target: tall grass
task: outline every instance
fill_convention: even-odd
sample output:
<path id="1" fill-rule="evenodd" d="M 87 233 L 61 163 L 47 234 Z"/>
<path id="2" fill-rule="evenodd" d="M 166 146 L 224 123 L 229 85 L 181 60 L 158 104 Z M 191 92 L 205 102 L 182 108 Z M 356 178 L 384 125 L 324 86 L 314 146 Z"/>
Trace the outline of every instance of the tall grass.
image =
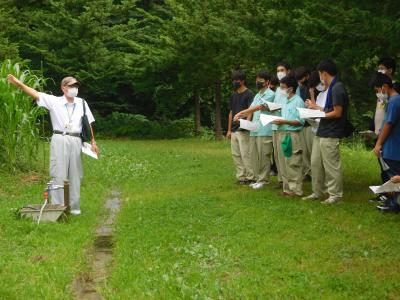
<path id="1" fill-rule="evenodd" d="M 40 139 L 39 130 L 39 117 L 44 114 L 44 110 L 36 106 L 33 99 L 25 94 L 19 89 L 7 82 L 7 75 L 12 74 L 25 84 L 38 90 L 42 90 L 45 83 L 45 79 L 36 75 L 26 66 L 18 63 L 14 63 L 10 60 L 1 61 L 0 76 L 0 169 L 8 171 L 25 170 L 31 169 L 37 157 L 38 147 Z"/>

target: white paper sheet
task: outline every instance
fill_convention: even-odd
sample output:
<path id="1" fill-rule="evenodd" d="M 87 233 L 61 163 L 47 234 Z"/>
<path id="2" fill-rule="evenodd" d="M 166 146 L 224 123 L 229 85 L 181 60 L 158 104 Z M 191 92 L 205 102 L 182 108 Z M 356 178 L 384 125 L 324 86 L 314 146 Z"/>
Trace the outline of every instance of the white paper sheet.
<path id="1" fill-rule="evenodd" d="M 380 186 L 370 186 L 370 189 L 376 194 L 386 193 L 393 192 L 400 192 L 400 183 L 394 183 L 389 180 L 389 181 Z"/>
<path id="2" fill-rule="evenodd" d="M 298 112 L 299 110 L 300 118 L 307 119 L 320 118 L 324 118 L 326 113 L 319 110 L 310 109 L 304 108 L 297 108 Z"/>
<path id="3" fill-rule="evenodd" d="M 280 104 L 266 101 L 266 103 L 270 111 L 273 111 L 278 110 L 282 108 L 282 105 Z"/>
<path id="4" fill-rule="evenodd" d="M 390 169 L 389 165 L 386 163 L 382 157 L 381 155 L 379 158 L 380 164 L 384 172 L 385 171 L 386 171 Z"/>
<path id="5" fill-rule="evenodd" d="M 88 143 L 84 142 L 82 146 L 82 152 L 87 155 L 93 158 L 98 159 L 98 157 L 96 153 L 92 151 L 92 146 Z"/>
<path id="6" fill-rule="evenodd" d="M 260 116 L 260 120 L 262 124 L 263 125 L 265 126 L 270 123 L 274 121 L 279 119 L 283 119 L 282 117 L 270 115 L 262 114 Z"/>
<path id="7" fill-rule="evenodd" d="M 253 122 L 248 120 L 242 119 L 240 119 L 240 128 L 243 129 L 251 131 L 258 131 L 260 126 L 258 122 Z"/>

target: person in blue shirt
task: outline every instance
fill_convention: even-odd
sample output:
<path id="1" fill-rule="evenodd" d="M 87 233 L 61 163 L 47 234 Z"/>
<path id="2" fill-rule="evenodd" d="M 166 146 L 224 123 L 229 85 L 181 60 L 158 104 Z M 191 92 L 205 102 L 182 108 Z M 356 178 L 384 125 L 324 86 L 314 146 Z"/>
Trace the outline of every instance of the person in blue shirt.
<path id="1" fill-rule="evenodd" d="M 271 76 L 266 71 L 262 71 L 257 74 L 256 80 L 256 84 L 259 91 L 255 97 L 249 109 L 242 111 L 235 115 L 235 120 L 248 116 L 252 114 L 252 121 L 258 123 L 259 127 L 258 131 L 250 131 L 250 154 L 254 172 L 256 179 L 256 183 L 249 185 L 254 189 L 260 189 L 269 183 L 269 179 L 271 168 L 271 159 L 273 147 L 272 144 L 272 125 L 270 124 L 263 126 L 260 121 L 260 114 L 272 114 L 266 110 L 267 102 L 273 102 L 275 94 L 269 87 Z"/>
<path id="2" fill-rule="evenodd" d="M 281 174 L 282 174 L 279 163 L 278 158 L 278 142 L 277 125 L 273 124 L 272 123 L 273 137 L 273 142 L 274 160 L 276 165 L 277 173 L 278 184 L 276 188 L 281 190 L 283 182 Z M 276 66 L 276 76 L 280 82 L 282 79 L 292 73 L 292 69 L 290 65 L 286 62 L 279 62 Z M 279 85 L 276 88 L 275 94 L 274 103 L 281 104 L 286 98 L 281 96 L 281 89 Z"/>
<path id="3" fill-rule="evenodd" d="M 389 168 L 386 172 L 389 178 L 400 175 L 400 153 L 399 149 L 400 141 L 400 96 L 394 88 L 392 80 L 390 77 L 384 74 L 376 74 L 376 75 L 373 81 L 373 85 L 377 93 L 377 97 L 388 98 L 388 103 L 386 109 L 385 118 L 374 149 L 373 151 L 378 158 L 382 158 Z M 385 205 L 381 205 L 376 208 L 382 211 L 387 211 L 400 212 L 400 207 L 397 201 L 398 194 L 396 194 L 391 197 L 389 202 Z"/>
<path id="4" fill-rule="evenodd" d="M 292 76 L 287 76 L 280 80 L 281 99 L 280 103 L 282 104 L 281 115 L 282 119 L 275 120 L 273 123 L 276 127 L 277 144 L 276 145 L 279 169 L 281 173 L 283 185 L 283 191 L 282 196 L 303 196 L 303 165 L 302 152 L 303 152 L 300 133 L 304 125 L 304 119 L 300 118 L 298 108 L 304 108 L 305 106 L 303 99 L 300 96 L 296 95 L 296 90 L 298 86 L 297 80 Z"/>

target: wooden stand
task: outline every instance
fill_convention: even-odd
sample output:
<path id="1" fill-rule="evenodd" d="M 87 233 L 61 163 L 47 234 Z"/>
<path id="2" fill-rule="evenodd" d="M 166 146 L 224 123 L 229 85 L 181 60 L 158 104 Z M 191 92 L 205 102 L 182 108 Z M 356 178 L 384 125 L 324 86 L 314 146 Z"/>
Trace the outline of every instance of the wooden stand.
<path id="1" fill-rule="evenodd" d="M 64 181 L 64 206 L 66 206 L 66 211 L 69 212 L 70 210 L 70 203 L 69 186 L 69 181 Z"/>

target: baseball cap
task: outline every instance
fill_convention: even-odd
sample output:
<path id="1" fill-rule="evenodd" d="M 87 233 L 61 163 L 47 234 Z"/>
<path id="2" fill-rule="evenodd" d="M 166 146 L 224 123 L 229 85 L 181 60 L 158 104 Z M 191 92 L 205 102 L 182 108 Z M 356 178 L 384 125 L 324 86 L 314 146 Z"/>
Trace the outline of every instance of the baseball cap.
<path id="1" fill-rule="evenodd" d="M 79 85 L 79 83 L 76 78 L 69 76 L 70 77 L 65 77 L 61 82 L 61 86 L 70 86 L 75 84 Z"/>

